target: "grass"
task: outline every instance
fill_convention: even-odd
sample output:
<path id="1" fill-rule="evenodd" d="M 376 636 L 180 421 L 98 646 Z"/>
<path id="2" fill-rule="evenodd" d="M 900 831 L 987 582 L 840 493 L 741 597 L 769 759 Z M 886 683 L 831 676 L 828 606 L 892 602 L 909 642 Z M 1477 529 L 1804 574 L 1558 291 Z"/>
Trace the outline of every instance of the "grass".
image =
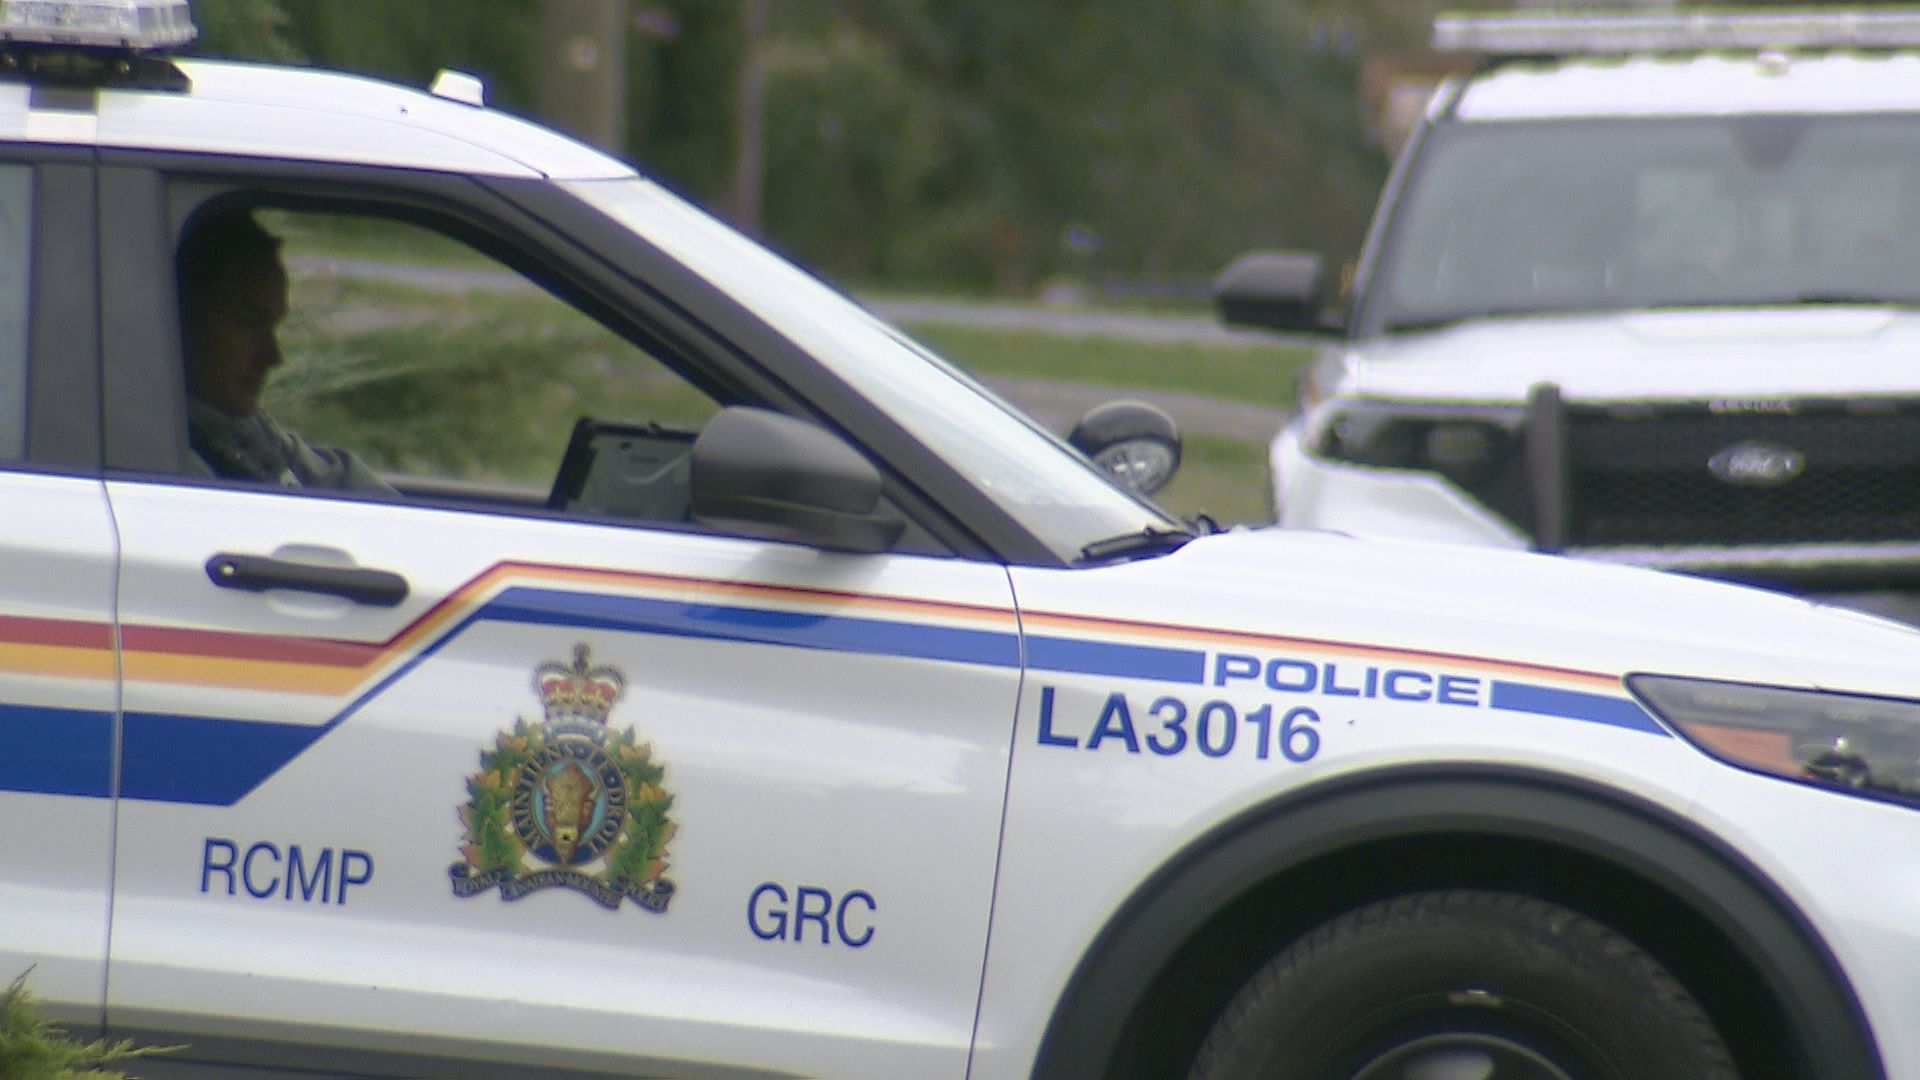
<path id="1" fill-rule="evenodd" d="M 377 217 L 296 211 L 266 210 L 255 214 L 263 227 L 283 239 L 289 252 L 299 252 L 302 256 L 361 259 L 459 269 L 499 269 L 498 263 L 467 245 L 431 230 Z"/>
<path id="2" fill-rule="evenodd" d="M 1297 370 L 1311 355 L 1307 348 L 1291 347 L 1158 343 L 947 326 L 907 326 L 909 332 L 958 365 L 983 378 L 1004 377 L 1072 383 L 1109 388 L 1117 398 L 1135 391 L 1175 393 L 1284 408 Z M 1181 467 L 1170 485 L 1154 498 L 1165 508 L 1185 518 L 1204 513 L 1223 525 L 1269 523 L 1273 517 L 1267 440 L 1186 432 Z"/>
<path id="3" fill-rule="evenodd" d="M 138 1057 L 175 1051 L 183 1047 L 136 1047 L 130 1040 L 81 1042 L 41 1016 L 38 1003 L 25 985 L 27 975 L 22 973 L 0 995 L 0 1076 L 8 1080 L 124 1080 L 124 1073 L 108 1066 L 123 1065 Z"/>
<path id="4" fill-rule="evenodd" d="M 288 361 L 270 385 L 266 409 L 316 442 L 350 447 L 383 471 L 542 486 L 551 481 L 574 421 L 582 415 L 695 429 L 711 412 L 712 405 L 645 353 L 542 291 L 452 293 L 400 283 L 302 272 L 295 275 L 292 318 L 281 335 Z M 1281 407 L 1306 351 L 1237 344 L 1173 344 L 944 325 L 908 325 L 907 329 L 931 348 L 979 376 L 1107 388 L 1113 397 L 1165 393 Z M 1224 524 L 1270 521 L 1265 440 L 1188 431 L 1182 469 L 1158 501 L 1182 517 L 1205 512 Z M 403 250 L 434 264 L 491 265 L 461 258 L 443 239 L 394 239 L 391 228 L 365 229 L 289 214 L 274 223 L 295 266 L 316 256 L 347 255 L 394 261 Z"/>
<path id="5" fill-rule="evenodd" d="M 296 286 L 293 307 L 302 314 L 282 331 L 287 362 L 269 385 L 265 409 L 317 443 L 349 447 L 382 471 L 461 479 L 550 485 L 575 420 L 588 415 L 696 428 L 714 409 L 708 400 L 641 350 L 543 293 L 446 293 L 402 287 L 307 281 Z"/>
<path id="6" fill-rule="evenodd" d="M 1184 439 L 1182 466 L 1174 478 L 1154 499 L 1172 513 L 1190 518 L 1203 513 L 1221 525 L 1271 523 L 1274 515 L 1269 474 L 1267 443 L 1192 435 Z"/>
<path id="7" fill-rule="evenodd" d="M 1263 346 L 1144 342 L 1109 338 L 1082 338 L 1027 331 L 998 331 L 984 328 L 909 324 L 906 329 L 935 351 L 982 377 L 996 375 L 1189 394 L 1236 402 L 1262 403 L 1278 408 L 1287 406 L 1294 372 L 1307 356 L 1304 350 Z"/>

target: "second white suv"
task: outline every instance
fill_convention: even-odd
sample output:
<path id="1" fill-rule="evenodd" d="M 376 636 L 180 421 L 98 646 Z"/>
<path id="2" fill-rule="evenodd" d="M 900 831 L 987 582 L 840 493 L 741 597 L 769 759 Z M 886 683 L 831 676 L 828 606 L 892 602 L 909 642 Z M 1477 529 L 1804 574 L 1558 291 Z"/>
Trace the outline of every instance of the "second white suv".
<path id="1" fill-rule="evenodd" d="M 1435 44 L 1487 54 L 1479 71 L 1443 84 L 1399 159 L 1335 318 L 1326 315 L 1326 275 L 1317 256 L 1271 253 L 1247 256 L 1222 275 L 1217 299 L 1227 320 L 1333 338 L 1302 379 L 1297 416 L 1271 447 L 1277 516 L 1281 524 L 1450 540 L 1684 569 L 1803 590 L 1896 589 L 1920 577 L 1920 119 L 1920 19 L 1908 12 L 1827 15 L 1506 17 L 1441 19 Z"/>

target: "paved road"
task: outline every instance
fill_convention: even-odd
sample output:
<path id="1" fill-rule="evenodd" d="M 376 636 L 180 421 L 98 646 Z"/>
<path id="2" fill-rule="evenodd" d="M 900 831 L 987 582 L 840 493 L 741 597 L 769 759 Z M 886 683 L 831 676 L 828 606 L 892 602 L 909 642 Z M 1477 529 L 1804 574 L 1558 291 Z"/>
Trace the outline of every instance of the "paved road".
<path id="1" fill-rule="evenodd" d="M 1160 343 L 1238 344 L 1245 345 L 1271 344 L 1279 338 L 1261 332 L 1226 328 L 1209 316 L 1136 313 L 1028 306 L 1005 303 L 918 299 L 866 299 L 862 301 L 885 320 L 906 325 L 969 325 L 1001 330 L 1017 330 L 1075 337 L 1101 337 Z"/>
<path id="2" fill-rule="evenodd" d="M 1074 337 L 1104 337 L 1161 343 L 1260 344 L 1279 340 L 1276 336 L 1255 331 L 1228 329 L 1209 316 L 1133 313 L 1000 303 L 933 299 L 862 298 L 862 303 L 888 321 L 904 324 L 967 325 L 1003 330 L 1020 330 Z M 504 270 L 422 266 L 352 258 L 302 258 L 294 260 L 295 267 L 306 271 L 367 278 L 448 291 L 522 291 L 537 288 L 520 275 Z"/>
<path id="3" fill-rule="evenodd" d="M 1273 343 L 1276 337 L 1252 331 L 1231 330 L 1204 316 L 1131 313 L 928 299 L 868 299 L 862 301 L 881 318 L 904 325 L 959 325 L 1087 338 L 1098 337 L 1159 343 L 1240 344 Z M 1122 396 L 1149 401 L 1170 412 L 1184 434 L 1266 441 L 1283 425 L 1286 415 L 1282 410 L 1202 396 L 1030 379 L 989 378 L 984 381 L 1053 430 L 1065 432 L 1091 407 Z M 503 270 L 477 270 L 399 265 L 369 259 L 297 259 L 295 265 L 304 271 L 383 280 L 456 292 L 530 290 L 536 288 L 519 275 Z"/>
<path id="4" fill-rule="evenodd" d="M 1225 328 L 1210 317 L 1132 313 L 939 300 L 871 300 L 864 301 L 880 317 L 902 325 L 959 325 L 1087 338 L 1106 338 L 1159 343 L 1236 344 L 1272 344 L 1276 339 L 1271 335 Z M 1136 390 L 1038 380 L 988 377 L 983 381 L 1053 430 L 1065 432 L 1090 408 L 1121 395 L 1151 402 L 1172 415 L 1183 434 L 1266 441 L 1285 423 L 1287 413 L 1273 408 L 1175 392 Z"/>

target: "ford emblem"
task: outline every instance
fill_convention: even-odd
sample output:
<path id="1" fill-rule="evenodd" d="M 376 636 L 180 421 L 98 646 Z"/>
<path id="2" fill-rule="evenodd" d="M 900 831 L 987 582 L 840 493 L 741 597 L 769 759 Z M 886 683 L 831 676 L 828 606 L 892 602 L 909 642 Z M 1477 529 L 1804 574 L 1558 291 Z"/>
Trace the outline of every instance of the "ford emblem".
<path id="1" fill-rule="evenodd" d="M 1708 469 L 1717 478 L 1731 484 L 1759 487 L 1777 486 L 1791 481 L 1803 472 L 1805 464 L 1804 454 L 1786 447 L 1762 442 L 1743 442 L 1719 451 L 1708 460 Z"/>

